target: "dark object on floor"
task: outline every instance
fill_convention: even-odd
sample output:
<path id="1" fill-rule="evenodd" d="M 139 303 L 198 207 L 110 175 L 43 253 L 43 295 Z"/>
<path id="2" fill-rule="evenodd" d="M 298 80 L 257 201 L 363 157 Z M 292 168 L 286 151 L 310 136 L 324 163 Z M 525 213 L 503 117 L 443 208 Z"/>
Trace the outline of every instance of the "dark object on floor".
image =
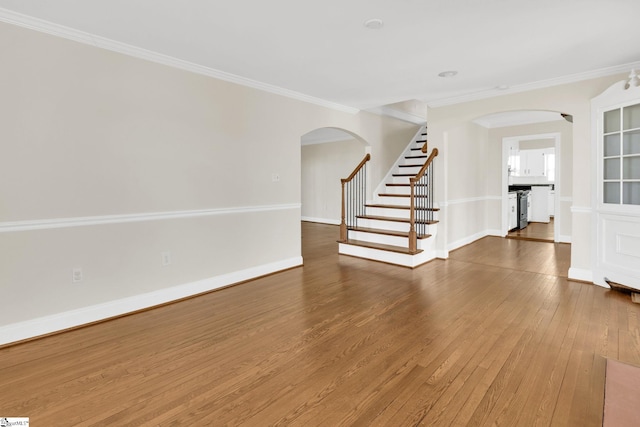
<path id="1" fill-rule="evenodd" d="M 612 288 L 610 289 L 628 294 L 630 294 L 636 292 L 640 292 L 640 290 L 635 288 L 630 287 L 611 281 L 607 278 L 605 276 L 604 281 Z"/>

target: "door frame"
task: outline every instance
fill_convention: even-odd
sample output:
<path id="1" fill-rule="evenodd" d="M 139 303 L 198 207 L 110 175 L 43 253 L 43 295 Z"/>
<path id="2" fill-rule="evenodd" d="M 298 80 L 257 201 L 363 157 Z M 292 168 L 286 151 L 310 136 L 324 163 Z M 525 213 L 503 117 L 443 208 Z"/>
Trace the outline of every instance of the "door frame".
<path id="1" fill-rule="evenodd" d="M 508 233 L 508 196 L 509 176 L 508 167 L 509 147 L 512 142 L 542 139 L 554 139 L 555 157 L 554 207 L 554 243 L 560 242 L 560 225 L 563 219 L 562 211 L 560 208 L 560 197 L 562 185 L 561 180 L 561 132 L 548 133 L 505 137 L 502 138 L 502 152 L 501 171 L 502 169 L 501 193 L 502 197 L 501 234 L 504 238 Z"/>

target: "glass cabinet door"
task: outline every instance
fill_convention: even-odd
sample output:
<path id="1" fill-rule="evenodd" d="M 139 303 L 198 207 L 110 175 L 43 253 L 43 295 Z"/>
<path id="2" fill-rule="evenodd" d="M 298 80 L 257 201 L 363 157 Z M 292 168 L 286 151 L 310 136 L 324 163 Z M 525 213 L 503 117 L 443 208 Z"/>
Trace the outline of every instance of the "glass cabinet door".
<path id="1" fill-rule="evenodd" d="M 603 161 L 602 168 L 603 186 L 603 203 L 629 205 L 640 205 L 640 104 L 636 104 L 604 112 L 602 145 Z"/>

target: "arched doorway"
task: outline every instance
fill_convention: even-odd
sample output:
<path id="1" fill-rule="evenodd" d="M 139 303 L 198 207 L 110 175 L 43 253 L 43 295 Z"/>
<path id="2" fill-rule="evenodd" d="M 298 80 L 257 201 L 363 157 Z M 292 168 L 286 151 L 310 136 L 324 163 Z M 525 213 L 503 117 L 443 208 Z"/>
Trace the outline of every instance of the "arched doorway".
<path id="1" fill-rule="evenodd" d="M 341 207 L 341 194 L 340 179 L 348 176 L 354 168 L 370 150 L 370 146 L 360 137 L 344 129 L 331 127 L 316 129 L 301 136 L 301 220 L 307 221 L 338 225 L 340 224 Z"/>
<path id="2" fill-rule="evenodd" d="M 571 116 L 553 111 L 524 110 L 495 113 L 478 118 L 475 122 L 489 129 L 489 142 L 501 149 L 500 170 L 499 179 L 490 182 L 496 188 L 490 189 L 491 193 L 500 193 L 501 207 L 501 218 L 500 235 L 508 237 L 554 242 L 570 242 L 571 227 L 569 210 L 571 202 L 571 173 L 572 169 L 571 152 L 573 135 Z"/>

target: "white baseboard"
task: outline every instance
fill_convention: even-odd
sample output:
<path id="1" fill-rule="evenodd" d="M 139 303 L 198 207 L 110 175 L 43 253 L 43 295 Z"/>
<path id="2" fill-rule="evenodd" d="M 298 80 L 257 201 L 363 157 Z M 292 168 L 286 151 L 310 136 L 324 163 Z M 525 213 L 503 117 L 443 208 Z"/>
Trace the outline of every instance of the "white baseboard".
<path id="1" fill-rule="evenodd" d="M 593 272 L 590 270 L 575 268 L 571 267 L 568 272 L 568 278 L 571 279 L 588 282 L 593 282 Z"/>
<path id="2" fill-rule="evenodd" d="M 482 238 L 492 234 L 493 230 L 485 230 L 463 238 L 448 244 L 447 247 L 448 251 L 452 251 L 456 249 L 474 242 Z"/>
<path id="3" fill-rule="evenodd" d="M 560 235 L 559 238 L 559 242 L 562 243 L 571 243 L 572 239 L 571 235 Z"/>
<path id="4" fill-rule="evenodd" d="M 500 237 L 504 237 L 503 232 L 502 234 L 501 230 L 495 229 L 489 229 L 485 231 L 487 236 L 493 236 Z"/>
<path id="5" fill-rule="evenodd" d="M 449 251 L 441 250 L 436 250 L 435 254 L 436 258 L 443 259 L 448 259 L 449 257 Z"/>
<path id="6" fill-rule="evenodd" d="M 11 343 L 71 328 L 137 311 L 202 293 L 294 267 L 300 266 L 303 262 L 302 257 L 295 257 L 242 270 L 169 288 L 65 312 L 11 324 L 0 327 L 0 345 Z"/>
<path id="7" fill-rule="evenodd" d="M 319 218 L 302 216 L 301 219 L 302 221 L 306 221 L 310 222 L 327 224 L 334 225 L 340 225 L 341 221 L 340 220 L 323 218 Z"/>

